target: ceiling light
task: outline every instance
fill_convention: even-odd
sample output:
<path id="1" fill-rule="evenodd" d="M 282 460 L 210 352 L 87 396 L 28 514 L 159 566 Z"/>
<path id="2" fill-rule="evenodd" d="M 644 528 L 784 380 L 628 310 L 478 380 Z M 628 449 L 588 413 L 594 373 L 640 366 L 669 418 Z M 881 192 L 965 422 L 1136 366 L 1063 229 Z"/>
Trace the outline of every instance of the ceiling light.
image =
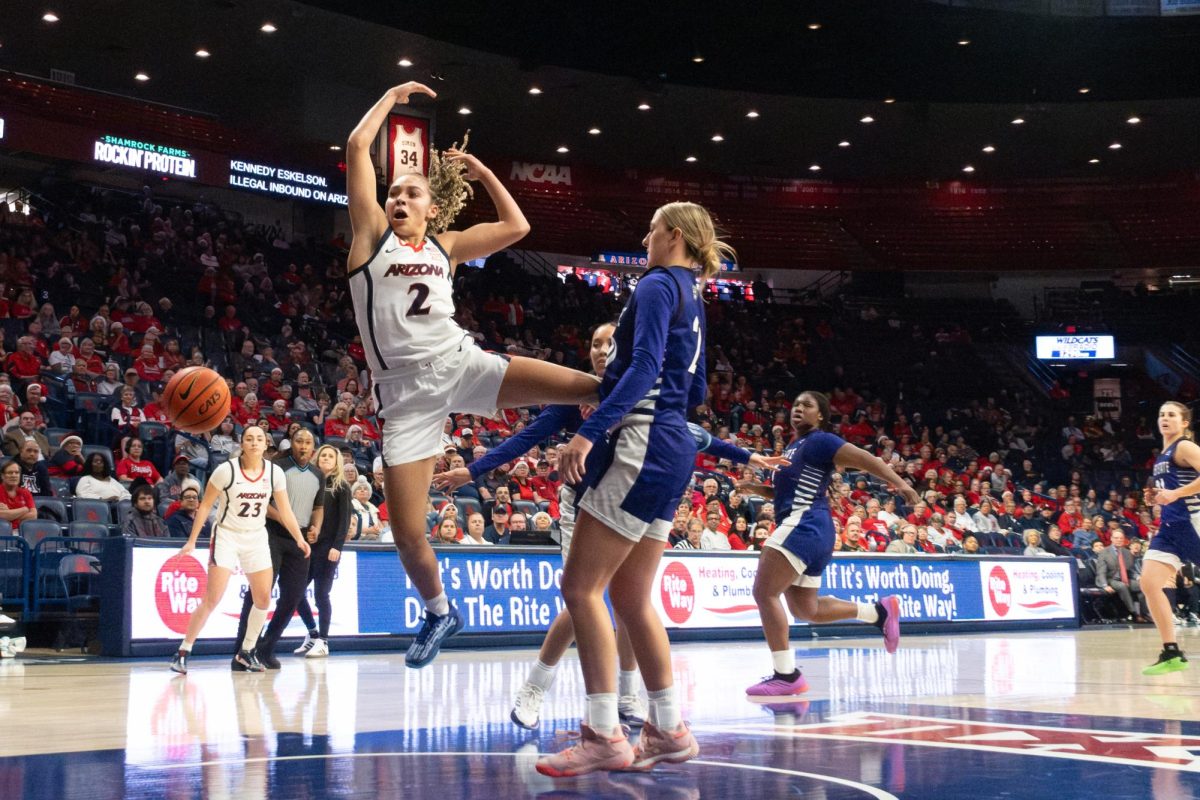
<path id="1" fill-rule="evenodd" d="M 812 22 L 807 25 L 808 29 L 814 31 L 822 29 L 822 24 L 817 22 Z"/>
<path id="2" fill-rule="evenodd" d="M 711 137 L 711 141 L 719 143 L 724 141 L 724 137 L 720 134 L 715 134 Z"/>
<path id="3" fill-rule="evenodd" d="M 811 164 L 808 169 L 813 172 L 818 172 L 821 170 L 821 166 L 818 164 Z"/>
<path id="4" fill-rule="evenodd" d="M 49 23 L 57 23 L 60 19 L 58 15 L 51 11 L 47 11 L 42 17 L 42 21 Z"/>
<path id="5" fill-rule="evenodd" d="M 851 146 L 851 141 L 843 140 L 838 143 L 839 148 L 847 148 Z"/>
<path id="6" fill-rule="evenodd" d="M 971 165 L 965 165 L 962 170 L 965 173 L 975 173 L 975 168 Z"/>
<path id="7" fill-rule="evenodd" d="M 1089 159 L 1088 163 L 1091 164 L 1097 164 L 1101 163 L 1099 158 L 1094 158 L 1090 159 Z"/>
<path id="8" fill-rule="evenodd" d="M 207 58 L 211 56 L 210 52 L 205 49 L 201 48 L 195 52 L 196 57 L 201 58 Z"/>
<path id="9" fill-rule="evenodd" d="M 1025 123 L 1025 119 L 1021 117 L 1017 117 L 1012 120 L 1010 124 L 1017 125 L 1021 125 Z"/>
<path id="10" fill-rule="evenodd" d="M 703 55 L 697 53 L 692 59 L 692 63 L 703 63 L 704 59 Z"/>
<path id="11" fill-rule="evenodd" d="M 597 127 L 591 127 L 587 132 L 592 135 L 597 135 L 601 134 L 601 130 Z"/>
<path id="12" fill-rule="evenodd" d="M 1078 93 L 1081 94 L 1087 94 L 1091 91 L 1089 87 L 1082 87 L 1078 89 Z"/>
<path id="13" fill-rule="evenodd" d="M 265 22 L 260 28 L 260 31 L 266 33 L 270 34 L 276 32 L 277 30 L 276 26 L 269 22 Z"/>
<path id="14" fill-rule="evenodd" d="M 995 152 L 995 147 L 989 144 L 982 148 L 982 152 L 987 153 L 991 153 Z"/>
<path id="15" fill-rule="evenodd" d="M 895 98 L 891 97 L 886 97 L 883 102 L 886 104 L 893 104 L 896 102 Z"/>
<path id="16" fill-rule="evenodd" d="M 756 119 L 761 115 L 755 110 L 749 110 L 746 115 L 747 118 Z"/>
<path id="17" fill-rule="evenodd" d="M 458 109 L 458 113 L 461 115 L 469 115 L 473 112 L 469 107 L 463 106 Z"/>
<path id="18" fill-rule="evenodd" d="M 531 86 L 528 92 L 531 95 L 540 95 L 544 91 L 537 86 Z"/>
<path id="19" fill-rule="evenodd" d="M 413 66 L 413 62 L 408 58 L 404 57 L 397 62 L 399 66 L 407 68 Z"/>
<path id="20" fill-rule="evenodd" d="M 569 148 L 565 145 L 557 147 L 556 152 L 560 154 L 564 154 L 569 152 Z"/>
<path id="21" fill-rule="evenodd" d="M 651 107 L 648 103 L 642 102 L 637 107 L 638 110 L 643 111 L 647 111 L 651 109 Z"/>
<path id="22" fill-rule="evenodd" d="M 971 43 L 969 39 L 961 39 L 956 42 L 960 46 L 967 46 Z"/>
<path id="23" fill-rule="evenodd" d="M 143 72 L 139 72 L 134 75 L 136 81 L 145 82 L 150 80 L 150 76 Z"/>
<path id="24" fill-rule="evenodd" d="M 1126 120 L 1127 124 L 1136 125 L 1141 123 L 1140 117 L 1135 116 L 1131 116 Z"/>
<path id="25" fill-rule="evenodd" d="M 332 151 L 341 151 L 342 149 L 343 148 L 339 145 L 334 144 L 336 145 L 330 145 L 329 149 Z"/>
<path id="26" fill-rule="evenodd" d="M 1108 149 L 1113 150 L 1118 150 L 1122 148 L 1121 143 L 1115 142 L 1109 145 Z"/>
<path id="27" fill-rule="evenodd" d="M 860 122 L 865 124 L 869 124 L 875 122 L 874 118 L 868 115 L 861 118 Z"/>
<path id="28" fill-rule="evenodd" d="M 689 163 L 693 163 L 697 161 L 697 157 L 693 156 L 690 155 L 685 158 L 685 161 Z"/>

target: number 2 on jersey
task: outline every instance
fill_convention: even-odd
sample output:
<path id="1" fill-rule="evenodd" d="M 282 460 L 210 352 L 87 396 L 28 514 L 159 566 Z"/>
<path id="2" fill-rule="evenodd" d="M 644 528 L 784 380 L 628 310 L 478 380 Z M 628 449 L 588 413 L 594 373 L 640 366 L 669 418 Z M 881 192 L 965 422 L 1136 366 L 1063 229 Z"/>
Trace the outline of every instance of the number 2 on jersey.
<path id="1" fill-rule="evenodd" d="M 425 283 L 414 283 L 409 287 L 408 292 L 416 295 L 406 314 L 407 317 L 427 315 L 432 311 L 431 307 L 425 303 L 430 293 L 430 289 Z"/>

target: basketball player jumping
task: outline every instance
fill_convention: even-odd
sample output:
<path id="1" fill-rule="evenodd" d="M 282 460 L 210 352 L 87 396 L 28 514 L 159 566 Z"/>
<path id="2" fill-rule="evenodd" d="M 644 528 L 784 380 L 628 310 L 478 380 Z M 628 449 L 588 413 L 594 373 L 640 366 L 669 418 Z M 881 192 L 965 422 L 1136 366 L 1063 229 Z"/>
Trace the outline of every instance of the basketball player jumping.
<path id="1" fill-rule="evenodd" d="M 180 551 L 180 556 L 192 553 L 214 504 L 220 501 L 218 520 L 212 530 L 207 590 L 204 599 L 191 615 L 185 637 L 170 666 L 173 671 L 186 675 L 190 652 L 203 627 L 223 596 L 232 571 L 239 566 L 246 575 L 253 601 L 244 638 L 231 664 L 233 671 L 261 672 L 265 669 L 255 654 L 255 646 L 267 615 L 274 575 L 266 526 L 267 508 L 274 499 L 281 520 L 307 559 L 310 551 L 289 505 L 283 472 L 263 458 L 268 437 L 260 427 L 251 424 L 243 430 L 240 456 L 217 467 L 209 478 L 204 496 L 196 512 L 189 539 Z"/>
<path id="2" fill-rule="evenodd" d="M 402 565 L 426 604 L 426 617 L 405 658 L 410 667 L 422 667 L 435 657 L 443 641 L 461 629 L 464 621 L 445 595 L 434 553 L 425 535 L 425 506 L 435 458 L 442 453 L 441 434 L 449 411 L 490 415 L 498 409 L 548 403 L 567 404 L 596 403 L 598 384 L 596 377 L 538 360 L 483 352 L 453 319 L 452 279 L 456 265 L 507 248 L 528 233 L 529 224 L 499 179 L 472 155 L 456 150 L 447 151 L 448 161 L 465 166 L 465 179 L 478 181 L 492 198 L 499 220 L 433 236 L 429 228 L 439 215 L 439 198 L 432 196 L 429 180 L 417 173 L 400 175 L 388 189 L 386 203 L 379 205 L 370 147 L 391 109 L 416 94 L 437 95 L 425 85 L 412 82 L 390 89 L 364 116 L 349 137 L 347 149 L 347 186 L 353 238 L 349 256 L 349 280 L 357 322 L 372 375 L 378 416 L 383 420 L 384 489 L 394 540 Z"/>

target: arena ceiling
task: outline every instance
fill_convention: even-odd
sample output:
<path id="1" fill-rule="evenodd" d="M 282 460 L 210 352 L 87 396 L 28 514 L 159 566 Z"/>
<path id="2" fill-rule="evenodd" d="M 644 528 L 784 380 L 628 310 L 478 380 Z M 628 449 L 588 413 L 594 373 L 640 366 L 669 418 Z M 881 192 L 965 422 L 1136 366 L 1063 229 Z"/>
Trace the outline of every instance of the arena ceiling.
<path id="1" fill-rule="evenodd" d="M 310 138 L 338 145 L 366 107 L 387 86 L 410 79 L 427 81 L 442 95 L 434 106 L 442 146 L 472 128 L 476 150 L 537 161 L 855 180 L 968 178 L 983 181 L 1088 176 L 1124 178 L 1174 173 L 1200 164 L 1200 17 L 1134 19 L 1045 17 L 952 7 L 920 0 L 794 0 L 738 4 L 672 0 L 649 3 L 488 3 L 475 0 L 438 4 L 272 0 L 44 0 L 10 9 L 0 45 L 0 68 L 47 78 L 53 69 L 70 71 L 79 85 L 214 114 L 231 127 L 250 127 L 282 143 Z"/>

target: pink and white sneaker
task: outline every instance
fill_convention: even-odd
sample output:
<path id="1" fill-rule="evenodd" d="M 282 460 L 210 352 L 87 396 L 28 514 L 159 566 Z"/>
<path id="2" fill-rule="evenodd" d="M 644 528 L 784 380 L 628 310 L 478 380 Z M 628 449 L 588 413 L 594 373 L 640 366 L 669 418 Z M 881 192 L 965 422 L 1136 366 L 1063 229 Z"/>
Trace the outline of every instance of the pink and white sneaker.
<path id="1" fill-rule="evenodd" d="M 554 778 L 574 777 L 596 771 L 628 769 L 634 761 L 635 753 L 624 730 L 618 726 L 616 735 L 610 737 L 602 736 L 585 723 L 580 730 L 581 742 L 556 754 L 540 758 L 535 765 L 538 773 Z"/>
<path id="2" fill-rule="evenodd" d="M 753 698 L 765 698 L 800 695 L 808 690 L 808 684 L 801 671 L 797 669 L 795 678 L 791 679 L 783 678 L 775 674 L 765 677 L 762 681 L 746 689 L 746 694 Z"/>
<path id="3" fill-rule="evenodd" d="M 881 627 L 884 638 L 885 648 L 888 653 L 893 653 L 897 651 L 900 639 L 900 625 L 901 615 L 898 597 L 894 596 L 886 596 L 879 601 L 880 606 L 886 611 L 886 616 Z"/>
<path id="4" fill-rule="evenodd" d="M 685 762 L 699 755 L 699 746 L 688 725 L 681 721 L 675 730 L 670 732 L 661 730 L 651 723 L 646 721 L 634 751 L 634 759 L 630 770 L 648 771 L 661 762 L 676 764 Z"/>

